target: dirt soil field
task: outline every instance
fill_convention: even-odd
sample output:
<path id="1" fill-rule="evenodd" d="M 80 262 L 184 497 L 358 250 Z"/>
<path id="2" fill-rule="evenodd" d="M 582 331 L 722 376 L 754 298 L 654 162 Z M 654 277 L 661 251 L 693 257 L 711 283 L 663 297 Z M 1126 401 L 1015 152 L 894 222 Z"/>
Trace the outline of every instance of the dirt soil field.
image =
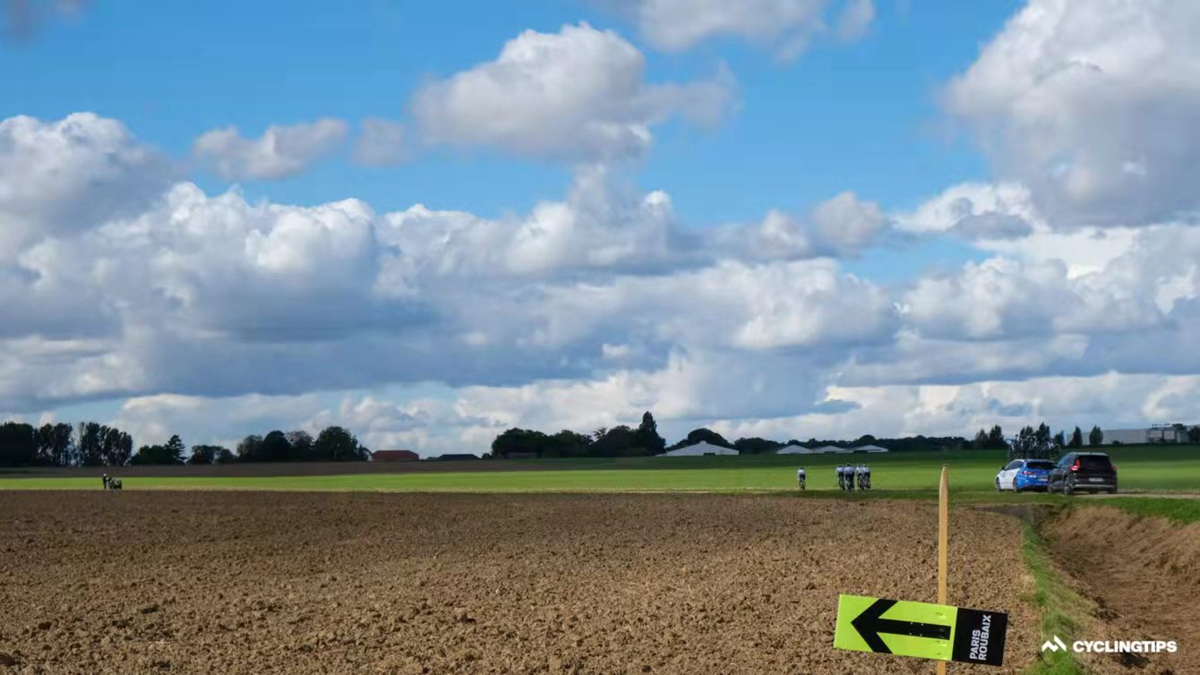
<path id="1" fill-rule="evenodd" d="M 188 492 L 0 492 L 0 673 L 698 673 L 892 674 L 933 672 L 929 661 L 837 651 L 832 646 L 838 592 L 934 602 L 936 598 L 936 507 L 924 503 L 846 502 L 797 498 L 699 495 L 414 495 Z M 1009 643 L 1005 668 L 953 666 L 954 672 L 1019 673 L 1029 666 L 1038 652 L 1035 613 L 1023 600 L 1031 583 L 1023 569 L 1020 522 L 1007 516 L 964 509 L 952 514 L 951 603 L 1010 613 Z"/>
<path id="2" fill-rule="evenodd" d="M 1181 675 L 1200 672 L 1200 555 L 1200 523 L 1184 526 L 1159 518 L 1134 516 L 1109 506 L 1073 509 L 1044 525 L 1043 532 L 1051 539 L 1055 556 L 1062 568 L 1078 581 L 1079 590 L 1097 604 L 1096 621 L 1080 639 L 1099 640 L 1175 640 L 1180 644 L 1177 654 L 1114 654 L 1086 659 L 1098 673 L 1131 671 L 1159 675 Z"/>

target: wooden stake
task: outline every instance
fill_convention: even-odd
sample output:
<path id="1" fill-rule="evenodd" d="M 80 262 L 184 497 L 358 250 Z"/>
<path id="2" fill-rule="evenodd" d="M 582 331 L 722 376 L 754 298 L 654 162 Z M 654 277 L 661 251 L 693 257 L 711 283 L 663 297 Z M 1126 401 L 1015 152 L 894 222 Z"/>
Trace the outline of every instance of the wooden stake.
<path id="1" fill-rule="evenodd" d="M 939 488 L 939 527 L 938 550 L 938 604 L 944 605 L 948 604 L 947 590 L 948 560 L 948 467 L 943 464 Z M 946 675 L 946 662 L 940 660 L 937 664 L 937 675 Z"/>

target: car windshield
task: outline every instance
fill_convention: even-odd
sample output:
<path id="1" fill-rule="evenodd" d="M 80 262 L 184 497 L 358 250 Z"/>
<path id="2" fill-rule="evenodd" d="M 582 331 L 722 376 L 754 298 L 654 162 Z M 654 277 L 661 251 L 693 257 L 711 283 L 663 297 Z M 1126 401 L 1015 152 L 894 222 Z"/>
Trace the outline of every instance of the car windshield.
<path id="1" fill-rule="evenodd" d="M 1108 469 L 1111 465 L 1110 459 L 1106 456 L 1102 455 L 1080 455 L 1079 460 L 1081 468 L 1088 469 Z"/>
<path id="2" fill-rule="evenodd" d="M 1026 469 L 1039 470 L 1049 470 L 1054 468 L 1053 462 L 1047 461 L 1030 461 L 1026 463 Z"/>

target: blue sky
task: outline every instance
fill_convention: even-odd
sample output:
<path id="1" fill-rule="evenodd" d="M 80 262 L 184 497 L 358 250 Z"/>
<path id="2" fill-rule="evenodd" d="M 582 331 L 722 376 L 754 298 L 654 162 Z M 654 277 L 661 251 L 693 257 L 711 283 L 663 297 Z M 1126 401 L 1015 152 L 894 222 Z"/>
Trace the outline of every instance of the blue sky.
<path id="1" fill-rule="evenodd" d="M 0 414 L 29 418 L 105 417 L 154 440 L 174 424 L 200 440 L 229 440 L 262 425 L 352 424 L 376 445 L 416 444 L 422 452 L 481 445 L 506 425 L 584 428 L 633 421 L 651 406 L 672 434 L 701 419 L 726 432 L 794 437 L 869 433 L 968 433 L 1000 410 L 1023 410 L 1061 424 L 1090 424 L 1096 416 L 1125 423 L 1197 413 L 1180 402 L 1193 357 L 1137 355 L 1137 330 L 1153 330 L 1156 344 L 1183 345 L 1192 331 L 1197 278 L 1188 257 L 1166 266 L 1151 261 L 1156 250 L 1191 251 L 1196 197 L 1183 179 L 1200 140 L 1186 120 L 1193 83 L 1170 78 L 1193 54 L 1177 30 L 1197 19 L 1185 8 L 1044 0 L 975 3 L 892 0 L 749 0 L 734 13 L 715 0 L 556 0 L 521 2 L 92 2 L 65 14 L 44 0 L 45 18 L 25 38 L 0 40 L 0 179 L 16 188 L 0 194 L 0 295 L 13 313 L 3 339 L 12 356 L 0 363 Z M 402 132 L 399 156 L 367 166 L 355 151 L 368 117 Z M 721 404 L 700 389 L 732 383 L 737 399 Z M 1057 404 L 1038 392 L 1065 387 Z M 780 396 L 795 408 L 780 418 Z"/>
<path id="2" fill-rule="evenodd" d="M 212 128 L 233 125 L 251 136 L 271 125 L 327 117 L 403 117 L 407 96 L 425 82 L 494 58 L 502 44 L 525 29 L 553 32 L 563 25 L 587 21 L 599 28 L 630 29 L 627 21 L 589 5 L 558 1 L 521 3 L 519 12 L 488 2 L 417 3 L 219 2 L 202 5 L 147 2 L 98 3 L 70 20 L 52 22 L 31 43 L 0 51 L 0 68 L 17 74 L 14 90 L 0 102 L 2 116 L 25 114 L 52 119 L 83 109 L 124 121 L 138 136 L 174 155 L 185 156 L 194 137 Z M 675 197 L 680 216 L 696 227 L 757 220 L 770 208 L 803 210 L 847 188 L 890 208 L 911 208 L 952 182 L 987 178 L 984 159 L 950 130 L 937 105 L 941 83 L 967 63 L 1018 3 L 883 2 L 872 31 L 859 44 L 814 50 L 799 63 L 782 63 L 763 49 L 727 38 L 685 54 L 648 59 L 648 80 L 687 80 L 727 64 L 739 82 L 740 110 L 719 128 L 699 130 L 674 122 L 657 135 L 655 152 L 640 162 L 636 180 L 646 190 L 663 189 Z M 337 160 L 283 181 L 242 181 L 247 197 L 307 205 L 357 196 L 380 210 L 401 209 L 416 203 L 496 217 L 528 210 L 536 201 L 559 197 L 571 181 L 570 169 L 536 160 L 515 160 L 491 151 L 430 150 L 419 162 L 379 170 Z M 902 256 L 879 250 L 852 264 L 854 273 L 891 283 L 943 259 L 960 262 L 977 257 L 969 248 L 945 240 L 912 247 Z M 212 191 L 227 185 L 201 173 L 196 181 Z"/>
<path id="3" fill-rule="evenodd" d="M 52 120 L 83 109 L 121 120 L 142 139 L 175 155 L 185 155 L 193 138 L 210 129 L 234 124 L 247 135 L 260 134 L 267 126 L 327 117 L 402 117 L 409 95 L 429 78 L 443 77 L 495 57 L 503 43 L 527 29 L 549 32 L 580 21 L 629 33 L 629 24 L 592 6 L 563 0 L 506 4 L 459 1 L 433 3 L 325 2 L 94 3 L 73 19 L 47 23 L 33 41 L 0 49 L 0 66 L 10 75 L 0 107 L 5 117 L 22 113 Z M 814 49 L 795 63 L 783 63 L 759 47 L 724 38 L 681 55 L 650 56 L 647 69 L 649 81 L 687 80 L 728 64 L 740 85 L 741 109 L 718 129 L 698 131 L 676 123 L 663 129 L 637 180 L 644 187 L 676 195 L 682 215 L 698 225 L 759 218 L 767 208 L 803 209 L 849 187 L 891 208 L 911 207 L 953 181 L 986 178 L 985 162 L 964 141 L 952 137 L 936 103 L 942 81 L 964 67 L 1017 3 L 882 2 L 872 31 L 857 44 Z M 570 181 L 569 171 L 537 161 L 516 161 L 490 152 L 433 151 L 419 162 L 387 170 L 363 169 L 338 161 L 283 182 L 244 184 L 248 195 L 307 205 L 356 195 L 380 209 L 399 209 L 418 202 L 437 208 L 458 208 L 490 216 L 527 209 L 535 200 L 556 198 Z M 220 188 L 220 182 L 201 179 L 205 187 Z"/>

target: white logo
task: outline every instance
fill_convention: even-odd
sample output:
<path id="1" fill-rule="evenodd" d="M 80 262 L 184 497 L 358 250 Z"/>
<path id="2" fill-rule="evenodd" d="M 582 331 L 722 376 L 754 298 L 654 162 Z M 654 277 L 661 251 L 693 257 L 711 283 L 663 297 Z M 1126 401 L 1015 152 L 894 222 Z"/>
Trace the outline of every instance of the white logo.
<path id="1" fill-rule="evenodd" d="M 1067 650 L 1068 647 L 1057 635 L 1053 636 L 1053 641 L 1048 640 L 1041 646 L 1041 650 L 1044 651 L 1058 652 L 1060 650 Z"/>
<path id="2" fill-rule="evenodd" d="M 1042 644 L 1041 650 L 1055 652 L 1071 649 L 1077 653 L 1122 653 L 1126 652 L 1141 653 L 1155 653 L 1164 652 L 1173 653 L 1177 651 L 1178 646 L 1176 641 L 1126 641 L 1122 640 L 1114 641 L 1075 641 L 1070 649 L 1056 634 L 1052 640 L 1048 640 Z"/>

